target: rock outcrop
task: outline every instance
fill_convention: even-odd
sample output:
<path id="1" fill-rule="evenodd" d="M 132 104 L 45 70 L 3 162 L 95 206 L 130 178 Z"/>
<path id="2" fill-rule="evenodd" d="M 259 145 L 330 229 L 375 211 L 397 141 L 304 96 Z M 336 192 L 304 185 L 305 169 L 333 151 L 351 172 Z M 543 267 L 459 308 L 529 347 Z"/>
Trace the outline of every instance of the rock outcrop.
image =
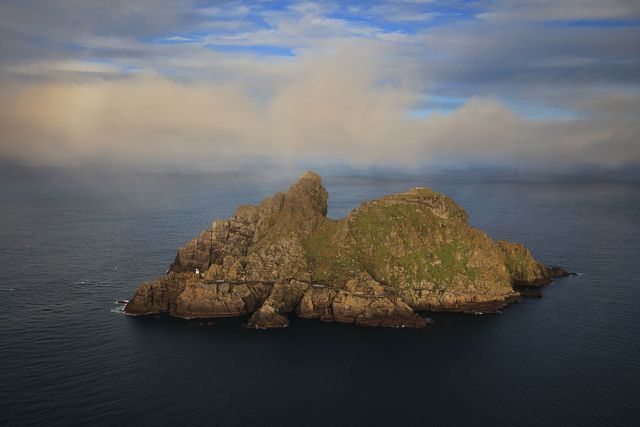
<path id="1" fill-rule="evenodd" d="M 318 175 L 308 171 L 285 193 L 278 193 L 256 205 L 241 205 L 230 219 L 214 221 L 210 229 L 203 232 L 180 249 L 166 276 L 140 286 L 125 308 L 125 313 L 138 315 L 163 313 L 186 318 L 208 318 L 249 315 L 248 327 L 267 328 L 287 326 L 292 313 L 299 317 L 356 324 L 365 326 L 422 327 L 428 322 L 418 312 L 433 311 L 487 312 L 496 310 L 518 299 L 526 289 L 550 283 L 553 277 L 570 274 L 558 267 L 548 268 L 536 261 L 523 245 L 504 241 L 494 242 L 484 233 L 468 225 L 466 212 L 448 197 L 425 188 L 417 188 L 364 203 L 340 221 L 326 218 L 328 195 Z"/>

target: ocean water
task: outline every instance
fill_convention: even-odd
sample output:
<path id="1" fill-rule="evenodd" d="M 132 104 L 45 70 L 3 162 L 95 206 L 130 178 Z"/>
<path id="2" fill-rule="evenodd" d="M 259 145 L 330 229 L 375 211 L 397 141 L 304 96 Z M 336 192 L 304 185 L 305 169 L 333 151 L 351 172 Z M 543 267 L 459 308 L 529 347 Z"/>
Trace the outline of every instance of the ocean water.
<path id="1" fill-rule="evenodd" d="M 562 279 L 544 289 L 544 297 L 508 306 L 501 315 L 433 314 L 434 324 L 423 330 L 378 329 L 295 319 L 283 330 L 246 330 L 242 318 L 188 321 L 161 317 L 133 318 L 120 314 L 114 301 L 131 296 L 139 283 L 164 274 L 177 249 L 216 218 L 229 217 L 239 203 L 254 203 L 278 190 L 285 190 L 296 176 L 263 172 L 195 176 L 91 173 L 10 169 L 0 175 L 0 425 L 465 425 L 637 425 L 640 413 L 640 184 L 636 181 L 610 181 L 578 177 L 512 179 L 464 174 L 326 176 L 324 182 L 330 194 L 329 216 L 340 217 L 366 199 L 416 186 L 427 186 L 450 195 L 469 212 L 471 222 L 494 238 L 524 242 L 539 260 L 578 272 L 580 276 Z"/>

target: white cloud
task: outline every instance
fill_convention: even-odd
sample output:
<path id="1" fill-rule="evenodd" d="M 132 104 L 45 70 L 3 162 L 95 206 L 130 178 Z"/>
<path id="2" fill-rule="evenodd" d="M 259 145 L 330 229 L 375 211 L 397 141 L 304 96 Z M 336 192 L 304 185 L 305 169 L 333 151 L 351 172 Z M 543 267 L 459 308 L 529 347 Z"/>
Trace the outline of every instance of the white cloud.
<path id="1" fill-rule="evenodd" d="M 411 118 L 406 114 L 419 100 L 414 91 L 403 85 L 381 85 L 377 58 L 358 58 L 353 50 L 346 49 L 341 54 L 322 59 L 305 58 L 266 102 L 261 102 L 240 83 L 176 83 L 157 76 L 144 75 L 113 81 L 15 86 L 0 105 L 0 125 L 4 131 L 0 156 L 25 161 L 61 164 L 74 164 L 106 160 L 121 164 L 206 170 L 241 166 L 248 159 L 262 158 L 281 164 L 300 161 L 311 162 L 338 160 L 354 165 L 414 166 L 424 164 L 436 166 L 476 165 L 510 165 L 525 169 L 571 168 L 577 165 L 620 166 L 640 163 L 640 126 L 633 115 L 604 115 L 599 112 L 636 108 L 640 102 L 636 96 L 604 96 L 589 107 L 598 115 L 584 120 L 527 120 L 492 98 L 473 98 L 457 111 L 447 115 L 432 115 L 424 119 Z"/>
<path id="2" fill-rule="evenodd" d="M 4 97 L 0 101 L 0 158 L 60 164 L 108 159 L 112 162 L 206 169 L 214 165 L 234 166 L 256 156 L 280 162 L 338 160 L 361 165 L 477 165 L 505 164 L 534 169 L 592 164 L 611 167 L 640 163 L 638 117 L 640 113 L 640 54 L 637 28 L 542 26 L 502 21 L 494 14 L 491 21 L 468 19 L 415 32 L 382 30 L 370 7 L 360 12 L 365 19 L 351 20 L 333 11 L 342 10 L 332 3 L 298 3 L 282 10 L 268 10 L 265 3 L 220 3 L 203 13 L 188 2 L 165 4 L 165 11 L 158 11 L 145 0 L 113 3 L 112 8 L 81 6 L 81 2 L 56 0 L 62 11 L 51 11 L 52 19 L 44 20 L 30 9 L 0 5 L 0 35 L 3 39 L 0 81 Z M 493 2 L 489 13 L 512 14 L 511 20 L 543 20 L 550 16 L 577 16 L 573 2 L 534 2 L 525 7 L 518 3 Z M 415 118 L 408 112 L 424 108 L 429 94 L 470 100 L 452 114 Z M 383 4 L 387 21 L 431 17 L 437 12 L 414 12 L 423 6 L 401 1 Z M 569 111 L 568 118 L 529 120 L 506 107 L 515 104 Z M 260 45 L 293 49 L 295 55 L 280 57 L 256 54 Z M 147 10 L 154 23 L 133 29 L 134 17 Z M 629 16 L 634 7 L 615 2 L 613 16 Z M 83 25 L 69 26 L 68 13 L 76 6 Z M 597 4 L 588 0 L 581 16 L 598 16 Z M 270 27 L 258 26 L 247 14 L 264 18 Z M 219 45 L 237 46 L 234 52 L 219 52 Z M 33 43 L 31 39 L 46 40 L 46 44 Z"/>

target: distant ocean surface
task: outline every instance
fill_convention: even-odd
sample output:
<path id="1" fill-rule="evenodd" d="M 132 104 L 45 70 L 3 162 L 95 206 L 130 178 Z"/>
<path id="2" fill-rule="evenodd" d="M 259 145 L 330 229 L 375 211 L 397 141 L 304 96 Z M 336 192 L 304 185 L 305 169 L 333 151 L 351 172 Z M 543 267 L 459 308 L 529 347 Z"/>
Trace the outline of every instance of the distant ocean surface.
<path id="1" fill-rule="evenodd" d="M 298 175 L 271 177 L 267 172 L 191 176 L 142 174 L 138 175 L 11 169 L 0 172 L 0 425 L 264 425 L 275 426 L 334 425 L 637 425 L 640 415 L 640 183 L 579 178 L 517 179 L 459 174 L 323 176 L 329 194 L 329 216 L 340 217 L 367 199 L 424 185 L 449 195 L 469 212 L 470 222 L 494 238 L 526 243 L 537 259 L 578 272 L 580 276 L 558 280 L 544 290 L 544 297 L 508 306 L 501 315 L 433 314 L 434 324 L 423 330 L 374 329 L 293 318 L 290 327 L 280 330 L 246 330 L 243 318 L 187 321 L 163 317 L 133 318 L 117 313 L 115 300 L 131 297 L 139 284 L 164 274 L 180 246 L 209 225 L 212 219 L 229 217 L 240 203 L 254 203 L 290 185 Z"/>

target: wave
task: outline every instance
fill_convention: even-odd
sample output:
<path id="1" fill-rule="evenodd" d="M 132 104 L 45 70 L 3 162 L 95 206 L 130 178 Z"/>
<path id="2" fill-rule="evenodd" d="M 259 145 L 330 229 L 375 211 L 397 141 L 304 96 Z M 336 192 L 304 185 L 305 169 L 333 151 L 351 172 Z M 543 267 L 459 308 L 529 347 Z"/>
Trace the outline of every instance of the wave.
<path id="1" fill-rule="evenodd" d="M 113 303 L 117 306 L 113 308 L 109 311 L 111 312 L 121 314 L 125 314 L 124 309 L 129 301 L 129 300 L 124 299 L 120 299 L 116 301 Z"/>
<path id="2" fill-rule="evenodd" d="M 77 281 L 73 281 L 72 284 L 75 285 L 103 285 L 107 283 L 108 282 L 102 281 L 98 281 L 84 280 L 81 280 Z"/>

